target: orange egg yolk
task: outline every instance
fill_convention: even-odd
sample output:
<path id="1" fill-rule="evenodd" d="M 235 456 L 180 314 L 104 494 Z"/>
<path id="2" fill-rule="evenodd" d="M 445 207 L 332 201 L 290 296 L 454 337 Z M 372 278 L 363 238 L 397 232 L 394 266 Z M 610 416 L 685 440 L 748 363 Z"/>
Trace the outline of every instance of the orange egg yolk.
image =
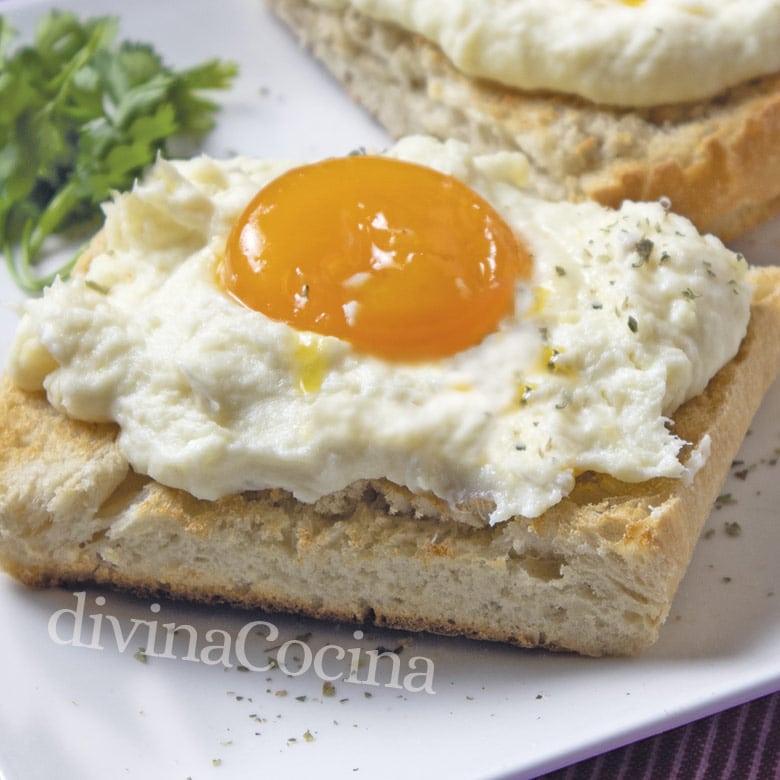
<path id="1" fill-rule="evenodd" d="M 497 327 L 500 320 L 513 311 L 516 277 L 530 273 L 530 258 L 505 222 L 490 205 L 459 180 L 420 165 L 377 156 L 354 155 L 292 169 L 269 183 L 254 197 L 230 233 L 220 274 L 225 289 L 245 306 L 299 329 L 342 338 L 359 350 L 389 360 L 422 360 L 447 356 L 474 345 Z"/>

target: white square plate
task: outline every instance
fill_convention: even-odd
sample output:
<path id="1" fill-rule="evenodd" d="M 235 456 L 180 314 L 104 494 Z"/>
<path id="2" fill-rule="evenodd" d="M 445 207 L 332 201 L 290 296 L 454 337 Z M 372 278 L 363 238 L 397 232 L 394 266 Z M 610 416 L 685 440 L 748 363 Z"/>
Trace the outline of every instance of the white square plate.
<path id="1" fill-rule="evenodd" d="M 355 637 L 354 628 L 286 617 L 137 599 L 100 590 L 31 592 L 0 573 L 0 776 L 5 780 L 136 778 L 271 777 L 470 778 L 529 777 L 780 688 L 780 526 L 779 522 L 780 384 L 776 384 L 764 403 L 723 492 L 732 498 L 714 511 L 658 644 L 638 659 L 590 659 L 525 651 L 483 643 L 366 629 Z M 239 61 L 242 73 L 232 92 L 218 97 L 225 108 L 205 150 L 219 157 L 233 153 L 307 160 L 360 147 L 385 146 L 390 140 L 297 45 L 256 0 L 134 0 L 64 0 L 53 5 L 88 15 L 116 14 L 121 18 L 121 36 L 151 41 L 169 62 L 183 67 L 213 56 Z M 739 242 L 753 263 L 769 263 L 780 254 L 780 222 L 775 221 Z M 5 362 L 16 318 L 11 306 L 22 298 L 3 272 L 0 276 L 0 359 Z M 0 10 L 26 37 L 49 2 L 4 0 Z M 401 647 L 396 681 L 385 658 L 371 681 L 369 650 Z M 248 665 L 259 668 L 285 644 L 281 668 L 242 671 L 237 653 L 243 635 Z M 179 626 L 175 643 L 164 653 L 165 623 Z M 138 650 L 155 646 L 158 652 L 144 661 Z M 735 522 L 742 531 L 738 536 L 725 532 Z M 149 643 L 149 630 L 158 631 L 156 646 Z M 422 689 L 427 666 L 429 691 Z M 272 627 L 279 637 L 265 641 Z"/>

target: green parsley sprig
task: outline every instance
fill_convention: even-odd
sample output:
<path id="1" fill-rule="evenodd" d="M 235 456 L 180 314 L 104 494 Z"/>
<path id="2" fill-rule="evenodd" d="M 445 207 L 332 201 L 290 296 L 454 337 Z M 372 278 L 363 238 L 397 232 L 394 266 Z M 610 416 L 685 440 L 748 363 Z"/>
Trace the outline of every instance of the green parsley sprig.
<path id="1" fill-rule="evenodd" d="M 100 218 L 100 204 L 115 190 L 126 189 L 158 153 L 166 154 L 169 141 L 174 137 L 199 139 L 214 126 L 217 104 L 203 95 L 203 91 L 227 89 L 238 71 L 235 64 L 214 59 L 178 72 L 167 66 L 151 45 L 125 41 L 117 44 L 118 21 L 111 16 L 81 20 L 70 12 L 53 11 L 40 18 L 32 44 L 12 50 L 15 32 L 0 15 L 0 235 L 0 246 L 13 279 L 24 290 L 35 294 L 59 275 L 67 276 L 76 258 L 45 276 L 37 272 L 45 239 L 80 224 L 95 225 Z"/>

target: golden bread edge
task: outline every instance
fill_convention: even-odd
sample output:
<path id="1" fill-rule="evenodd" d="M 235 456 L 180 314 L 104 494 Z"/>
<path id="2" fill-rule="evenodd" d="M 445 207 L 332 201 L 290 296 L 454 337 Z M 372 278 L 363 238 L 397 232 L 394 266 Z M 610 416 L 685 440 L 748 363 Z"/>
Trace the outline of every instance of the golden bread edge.
<path id="1" fill-rule="evenodd" d="M 364 485 L 337 516 L 322 516 L 282 491 L 268 490 L 207 503 L 133 473 L 116 448 L 116 426 L 72 421 L 51 408 L 44 395 L 22 392 L 3 377 L 0 393 L 0 565 L 25 584 L 36 587 L 92 583 L 118 587 L 140 593 L 301 614 L 323 619 L 364 622 L 407 630 L 422 630 L 593 655 L 636 653 L 656 639 L 703 526 L 756 409 L 780 367 L 780 267 L 753 270 L 756 289 L 748 334 L 737 357 L 721 370 L 702 395 L 684 405 L 675 416 L 675 431 L 696 443 L 707 433 L 712 439 L 712 454 L 691 485 L 665 478 L 632 485 L 598 475 L 582 475 L 572 495 L 534 521 L 519 518 L 492 528 L 478 528 L 450 520 L 393 515 L 376 486 Z"/>
<path id="2" fill-rule="evenodd" d="M 594 199 L 613 208 L 626 199 L 645 201 L 669 197 L 674 211 L 689 217 L 701 232 L 712 232 L 727 242 L 780 211 L 780 73 L 755 79 L 707 101 L 632 111 L 593 104 L 568 96 L 511 89 L 464 76 L 430 42 L 352 11 L 333 11 L 303 0 L 266 0 L 272 10 L 345 86 L 348 92 L 383 124 L 393 137 L 419 133 L 463 140 L 479 151 L 521 150 L 529 157 L 533 176 L 532 186 L 551 199 Z"/>

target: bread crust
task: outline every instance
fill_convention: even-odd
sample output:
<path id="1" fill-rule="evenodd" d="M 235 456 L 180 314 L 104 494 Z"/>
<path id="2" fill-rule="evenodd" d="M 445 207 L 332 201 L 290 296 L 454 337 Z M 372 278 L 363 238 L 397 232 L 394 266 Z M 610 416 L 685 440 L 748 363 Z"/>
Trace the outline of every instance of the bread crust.
<path id="1" fill-rule="evenodd" d="M 205 502 L 132 472 L 116 446 L 116 426 L 73 421 L 50 407 L 43 393 L 25 393 L 3 377 L 0 390 L 0 565 L 21 581 L 33 587 L 95 583 L 143 593 L 277 611 L 288 611 L 323 619 L 364 622 L 409 630 L 423 630 L 592 655 L 637 653 L 656 639 L 705 521 L 761 398 L 780 368 L 780 267 L 751 271 L 756 288 L 748 333 L 737 356 L 714 377 L 703 394 L 685 404 L 673 417 L 677 434 L 699 445 L 709 436 L 711 453 L 691 484 L 665 478 L 631 485 L 592 472 L 579 477 L 574 493 L 536 519 L 515 518 L 492 527 L 478 527 L 444 516 L 394 504 L 385 484 L 362 482 L 323 508 L 299 503 L 283 490 L 264 490 Z"/>
<path id="2" fill-rule="evenodd" d="M 780 211 L 780 73 L 755 79 L 705 101 L 634 110 L 593 104 L 573 96 L 516 90 L 465 76 L 454 68 L 435 45 L 386 23 L 375 21 L 352 10 L 332 11 L 304 0 L 268 0 L 271 8 L 394 137 L 420 132 L 467 141 L 476 150 L 519 149 L 530 159 L 532 188 L 550 199 L 592 199 L 616 207 L 624 200 L 653 200 L 668 196 L 675 211 L 689 217 L 701 232 L 713 232 L 727 242 Z"/>

